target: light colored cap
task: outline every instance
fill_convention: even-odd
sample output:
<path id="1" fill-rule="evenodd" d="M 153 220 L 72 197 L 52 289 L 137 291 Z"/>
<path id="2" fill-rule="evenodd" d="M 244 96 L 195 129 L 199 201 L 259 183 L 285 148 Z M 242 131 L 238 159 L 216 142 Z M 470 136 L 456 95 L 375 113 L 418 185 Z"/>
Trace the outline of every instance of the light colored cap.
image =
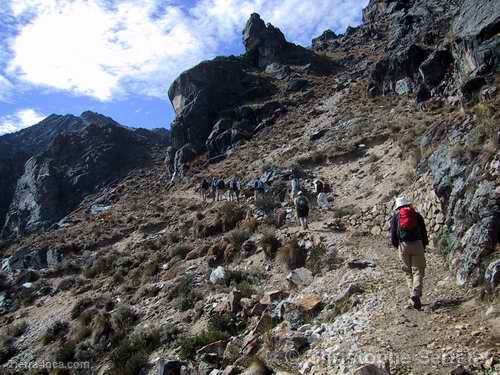
<path id="1" fill-rule="evenodd" d="M 404 197 L 397 197 L 395 201 L 395 209 L 399 209 L 401 207 L 406 206 L 412 204 L 412 203 L 408 198 Z"/>
<path id="2" fill-rule="evenodd" d="M 300 191 L 296 194 L 299 195 L 303 195 L 303 193 L 304 192 Z"/>

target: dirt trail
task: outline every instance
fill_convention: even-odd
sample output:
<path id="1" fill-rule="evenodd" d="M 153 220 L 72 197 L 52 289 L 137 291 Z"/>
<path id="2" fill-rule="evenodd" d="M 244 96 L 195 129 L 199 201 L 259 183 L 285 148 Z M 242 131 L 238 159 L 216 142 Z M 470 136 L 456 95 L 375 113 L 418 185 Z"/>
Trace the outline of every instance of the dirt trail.
<path id="1" fill-rule="evenodd" d="M 483 305 L 475 298 L 477 291 L 458 287 L 446 266 L 444 259 L 433 251 L 428 251 L 422 311 L 418 311 L 408 306 L 408 292 L 398 256 L 398 252 L 390 246 L 388 239 L 350 232 L 336 233 L 325 230 L 325 224 L 331 220 L 331 213 L 322 212 L 320 220 L 310 223 L 310 234 L 321 238 L 324 244 L 335 244 L 341 265 L 337 268 L 316 277 L 312 285 L 298 293 L 302 294 L 313 293 L 319 294 L 328 302 L 333 296 L 341 294 L 351 285 L 359 285 L 364 291 L 351 311 L 326 323 L 318 319 L 312 328 L 324 327 L 321 337 L 305 355 L 303 359 L 304 373 L 323 374 L 348 372 L 353 363 L 379 362 L 384 363 L 387 358 L 390 362 L 393 374 L 448 374 L 460 365 L 469 365 L 485 362 L 482 356 L 487 351 L 498 351 L 500 346 L 494 332 L 485 322 Z M 348 261 L 354 259 L 371 262 L 375 266 L 357 270 L 347 266 Z M 285 231 L 291 233 L 301 232 L 298 227 L 293 226 Z"/>

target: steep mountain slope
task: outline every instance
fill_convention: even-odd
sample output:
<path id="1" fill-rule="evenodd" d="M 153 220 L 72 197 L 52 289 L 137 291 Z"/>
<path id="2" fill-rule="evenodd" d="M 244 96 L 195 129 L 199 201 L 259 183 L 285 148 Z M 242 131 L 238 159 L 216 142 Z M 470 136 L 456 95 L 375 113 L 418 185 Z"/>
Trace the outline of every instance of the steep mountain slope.
<path id="1" fill-rule="evenodd" d="M 2 177 L 0 209 L 0 223 L 3 228 L 2 235 L 6 237 L 18 237 L 25 233 L 47 228 L 70 212 L 86 195 L 122 176 L 130 170 L 147 162 L 151 157 L 150 148 L 155 145 L 168 145 L 168 134 L 125 128 L 110 118 L 91 112 L 84 112 L 80 117 L 52 115 L 36 125 L 16 133 L 0 137 L 0 167 L 2 171 Z"/>
<path id="2" fill-rule="evenodd" d="M 500 184 L 499 115 L 498 31 L 497 1 L 454 1 L 447 3 L 419 0 L 371 1 L 364 13 L 364 24 L 339 36 L 327 32 L 313 42 L 314 53 L 287 45 L 279 31 L 252 15 L 243 34 L 247 53 L 244 57 L 218 59 L 198 65 L 180 76 L 169 93 L 178 114 L 173 127 L 173 143 L 164 166 L 161 150 L 153 147 L 152 162 L 130 171 L 114 185 L 86 196 L 58 227 L 2 246 L 1 323 L 5 326 L 0 357 L 15 374 L 26 373 L 14 365 L 24 362 L 55 361 L 88 365 L 91 369 L 48 371 L 40 373 L 103 374 L 179 374 L 183 365 L 191 374 L 497 374 L 500 370 L 500 248 L 498 244 Z M 408 293 L 396 251 L 388 245 L 388 220 L 393 212 L 393 198 L 402 194 L 410 196 L 424 217 L 430 235 L 422 310 L 407 308 Z M 241 176 L 243 188 L 241 202 L 204 202 L 197 191 L 202 176 Z M 291 171 L 301 175 L 302 188 L 312 203 L 310 231 L 298 228 L 288 194 Z M 329 193 L 332 210 L 317 209 L 311 183 L 320 176 L 331 184 L 335 193 Z M 462 38 L 450 33 L 464 18 L 476 25 L 470 29 L 465 61 L 461 55 Z M 260 174 L 269 189 L 262 200 L 253 201 L 252 182 Z M 457 67 L 470 62 L 487 61 L 487 65 L 469 74 Z M 162 177 L 166 166 L 180 177 L 170 184 Z M 287 59 L 289 48 L 307 59 Z M 245 129 L 245 137 L 229 137 Z M 480 76 L 477 86 L 466 83 Z M 234 77 L 234 87 L 225 80 Z"/>

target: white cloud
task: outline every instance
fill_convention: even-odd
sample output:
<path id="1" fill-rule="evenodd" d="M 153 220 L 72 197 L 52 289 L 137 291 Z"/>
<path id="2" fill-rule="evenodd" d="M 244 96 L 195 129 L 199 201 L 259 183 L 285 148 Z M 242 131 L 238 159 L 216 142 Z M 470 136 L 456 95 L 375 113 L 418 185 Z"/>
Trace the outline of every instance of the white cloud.
<path id="1" fill-rule="evenodd" d="M 46 117 L 44 114 L 40 113 L 33 109 L 29 108 L 19 110 L 13 114 L 0 117 L 0 135 L 15 132 L 27 127 L 34 125 L 38 123 Z"/>
<path id="2" fill-rule="evenodd" d="M 116 96 L 133 93 L 164 98 L 169 84 L 182 71 L 205 59 L 216 55 L 228 45 L 241 42 L 241 31 L 251 12 L 259 12 L 263 19 L 280 27 L 290 40 L 308 45 L 312 37 L 317 36 L 327 28 L 343 29 L 360 17 L 361 9 L 369 1 L 347 0 L 199 0 L 192 8 L 187 9 L 159 0 L 124 0 L 113 3 L 103 0 L 11 0 L 11 11 L 16 16 L 31 17 L 30 22 L 20 25 L 18 34 L 13 38 L 10 44 L 13 56 L 8 69 L 9 73 L 33 84 L 68 91 L 77 95 L 85 95 L 108 101 Z"/>

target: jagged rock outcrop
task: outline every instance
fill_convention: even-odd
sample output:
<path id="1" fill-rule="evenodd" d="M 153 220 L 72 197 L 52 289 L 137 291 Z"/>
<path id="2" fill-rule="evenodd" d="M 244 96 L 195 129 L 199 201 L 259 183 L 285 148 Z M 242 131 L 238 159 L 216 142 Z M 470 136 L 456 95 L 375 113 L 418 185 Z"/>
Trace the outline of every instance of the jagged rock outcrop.
<path id="1" fill-rule="evenodd" d="M 322 51 L 327 49 L 330 48 L 339 37 L 334 31 L 330 30 L 325 30 L 323 34 L 316 38 L 312 39 L 312 46 L 313 50 L 318 51 Z"/>
<path id="2" fill-rule="evenodd" d="M 251 14 L 243 32 L 243 41 L 246 53 L 239 57 L 220 57 L 210 61 L 205 61 L 182 73 L 170 86 L 169 97 L 177 115 L 171 127 L 172 144 L 177 154 L 188 143 L 196 152 L 189 154 L 193 157 L 208 150 L 210 160 L 219 160 L 227 150 L 242 140 L 250 138 L 254 132 L 268 125 L 276 114 L 263 116 L 266 111 L 245 106 L 245 103 L 259 101 L 264 103 L 277 89 L 271 78 L 282 80 L 290 78 L 291 72 L 289 65 L 302 65 L 302 71 L 309 74 L 323 74 L 337 67 L 334 63 L 303 47 L 287 42 L 281 31 L 270 24 L 265 24 L 258 14 Z M 185 157 L 169 156 L 166 161 L 171 173 L 180 172 L 182 168 L 176 161 L 181 159 L 188 163 L 190 159 Z M 267 76 L 260 74 L 264 70 Z M 298 85 L 293 85 L 294 91 Z"/>
<path id="3" fill-rule="evenodd" d="M 463 123 L 445 131 L 437 130 L 428 134 L 422 141 L 422 147 L 435 147 L 436 149 L 421 167 L 421 173 L 428 170 L 431 176 L 433 189 L 442 202 L 445 226 L 440 233 L 441 246 L 457 275 L 457 282 L 462 285 L 476 285 L 483 281 L 487 258 L 495 250 L 495 246 L 499 242 L 500 224 L 500 197 L 496 188 L 495 178 L 499 171 L 492 164 L 483 162 L 472 162 L 471 155 L 452 151 L 464 143 L 469 149 L 476 140 L 477 135 L 471 128 L 474 124 L 468 119 Z"/>
<path id="4" fill-rule="evenodd" d="M 463 94 L 467 97 L 476 92 L 486 83 L 494 79 L 489 75 L 500 70 L 500 3 L 497 1 L 485 1 L 463 0 L 460 11 L 453 24 L 452 31 L 454 38 L 453 53 L 455 57 L 457 74 L 461 85 Z M 470 84 L 472 79 L 481 84 L 472 85 Z"/>
<path id="5" fill-rule="evenodd" d="M 3 236 L 20 236 L 25 233 L 45 229 L 62 218 L 78 205 L 86 195 L 96 191 L 101 186 L 125 175 L 129 170 L 145 164 L 151 158 L 150 147 L 157 145 L 165 145 L 168 139 L 166 132 L 153 132 L 142 129 L 137 130 L 127 128 L 104 116 L 90 112 L 84 112 L 80 117 L 52 115 L 36 126 L 0 139 L 13 145 L 10 157 L 0 162 L 0 166 L 11 169 L 13 177 L 3 189 L 12 193 L 4 198 L 3 205 L 8 207 L 4 212 Z"/>
<path id="6" fill-rule="evenodd" d="M 270 82 L 252 73 L 251 68 L 242 58 L 219 58 L 209 61 L 205 61 L 181 74 L 173 83 L 169 90 L 169 97 L 176 113 L 176 118 L 171 126 L 172 142 L 177 152 L 189 143 L 195 151 L 189 155 L 194 156 L 206 150 L 206 142 L 210 139 L 210 144 L 214 143 L 214 138 L 220 135 L 218 130 L 214 133 L 214 126 L 224 111 L 237 107 L 247 101 L 266 97 L 273 93 L 275 89 Z M 172 172 L 179 170 L 179 165 L 173 161 L 182 159 L 184 163 L 191 160 L 186 157 L 175 157 L 170 159 L 169 167 Z M 209 148 L 212 155 L 215 148 Z"/>
<path id="7" fill-rule="evenodd" d="M 224 110 L 235 107 L 243 102 L 266 96 L 272 93 L 273 87 L 266 81 L 251 73 L 250 68 L 243 59 L 234 58 L 220 58 L 203 62 L 181 74 L 172 84 L 169 90 L 169 97 L 176 113 L 176 118 L 171 127 L 173 147 L 179 148 L 187 143 L 191 143 L 200 151 L 204 150 L 205 142 L 211 132 L 216 120 Z"/>
<path id="8" fill-rule="evenodd" d="M 380 61 L 376 64 L 372 73 L 370 83 L 368 89 L 370 96 L 376 96 L 383 95 L 394 92 L 399 80 L 408 79 L 415 84 L 417 74 L 420 66 L 426 59 L 429 54 L 429 51 L 417 45 L 411 45 L 409 48 L 398 54 L 387 57 Z"/>
<path id="9" fill-rule="evenodd" d="M 410 0 L 370 0 L 370 1 L 366 8 L 363 9 L 363 23 L 370 23 L 377 22 L 380 16 L 389 15 L 395 12 L 406 9 L 409 6 Z"/>
<path id="10" fill-rule="evenodd" d="M 386 35 L 388 46 L 388 51 L 375 67 L 372 73 L 369 88 L 370 95 L 385 95 L 392 92 L 405 93 L 419 87 L 419 91 L 428 89 L 431 95 L 448 97 L 460 95 L 467 101 L 478 95 L 482 87 L 493 81 L 492 73 L 500 69 L 500 38 L 498 34 L 500 27 L 500 3 L 493 1 L 483 1 L 479 2 L 472 0 L 450 1 L 446 13 L 441 2 L 416 0 L 410 1 L 378 1 L 372 0 L 364 12 L 364 20 L 368 25 L 384 22 L 388 25 Z M 396 90 L 398 80 L 406 79 L 412 82 L 410 90 Z M 427 52 L 425 61 L 421 60 L 422 54 L 412 55 L 407 53 L 416 46 Z M 420 74 L 414 69 L 407 69 L 408 66 L 417 67 Z M 420 98 L 429 99 L 421 94 Z M 421 84 L 426 86 L 420 89 Z"/>
<path id="11" fill-rule="evenodd" d="M 327 71 L 330 69 L 332 64 L 322 59 L 312 51 L 305 48 L 286 41 L 282 32 L 277 28 L 270 24 L 265 24 L 258 14 L 253 13 L 247 22 L 243 34 L 243 42 L 246 50 L 245 57 L 252 65 L 260 68 L 264 68 L 270 64 L 277 63 L 292 65 L 302 65 L 313 64 L 318 73 L 322 70 Z"/>

